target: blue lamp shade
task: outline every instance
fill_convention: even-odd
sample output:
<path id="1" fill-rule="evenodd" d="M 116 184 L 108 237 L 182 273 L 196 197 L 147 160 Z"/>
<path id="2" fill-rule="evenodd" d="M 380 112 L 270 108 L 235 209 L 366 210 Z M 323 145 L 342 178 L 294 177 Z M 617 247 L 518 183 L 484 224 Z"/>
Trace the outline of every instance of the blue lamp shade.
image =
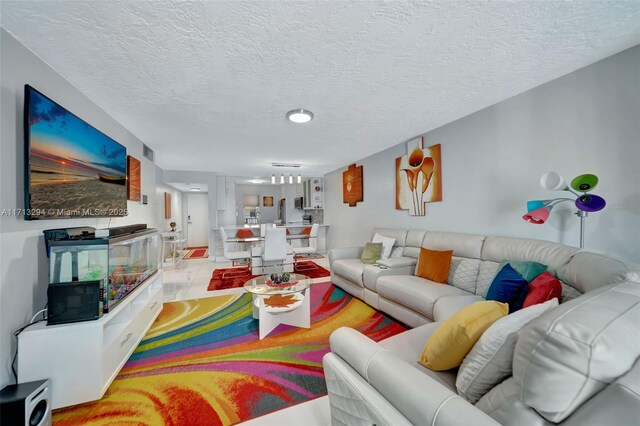
<path id="1" fill-rule="evenodd" d="M 531 201 L 527 201 L 527 212 L 531 212 L 540 208 L 543 208 L 544 206 L 544 202 L 541 200 L 529 200 Z"/>
<path id="2" fill-rule="evenodd" d="M 596 212 L 601 210 L 605 208 L 606 204 L 605 200 L 601 197 L 591 194 L 586 194 L 576 199 L 575 204 L 578 209 L 583 211 L 590 212 Z"/>

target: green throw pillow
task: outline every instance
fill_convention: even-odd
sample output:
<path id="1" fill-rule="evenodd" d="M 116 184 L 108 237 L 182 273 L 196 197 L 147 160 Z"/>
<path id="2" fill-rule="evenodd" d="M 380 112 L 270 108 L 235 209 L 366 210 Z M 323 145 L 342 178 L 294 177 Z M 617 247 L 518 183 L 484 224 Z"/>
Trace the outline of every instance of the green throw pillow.
<path id="1" fill-rule="evenodd" d="M 537 262 L 529 261 L 515 261 L 503 260 L 500 264 L 496 273 L 496 274 L 503 268 L 505 264 L 510 264 L 515 271 L 517 272 L 530 283 L 532 281 L 539 275 L 548 270 L 548 266 Z"/>
<path id="2" fill-rule="evenodd" d="M 380 259 L 382 254 L 383 248 L 383 243 L 377 243 L 367 242 L 364 247 L 363 253 L 361 259 L 362 262 L 368 264 L 373 264 Z"/>

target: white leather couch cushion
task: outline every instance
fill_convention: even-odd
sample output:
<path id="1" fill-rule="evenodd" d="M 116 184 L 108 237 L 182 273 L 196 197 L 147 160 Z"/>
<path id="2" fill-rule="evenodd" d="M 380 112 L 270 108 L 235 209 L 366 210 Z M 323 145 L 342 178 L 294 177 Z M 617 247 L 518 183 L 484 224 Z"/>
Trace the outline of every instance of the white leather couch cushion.
<path id="1" fill-rule="evenodd" d="M 489 415 L 503 426 L 551 426 L 552 424 L 548 422 L 534 410 L 526 405 L 520 400 L 519 395 L 520 390 L 514 382 L 513 377 L 510 377 L 492 389 L 479 400 L 476 407 Z"/>
<path id="2" fill-rule="evenodd" d="M 420 248 L 425 237 L 426 231 L 420 230 L 409 230 L 407 233 L 406 242 L 404 252 L 404 256 L 408 257 L 417 258 L 419 257 Z"/>
<path id="3" fill-rule="evenodd" d="M 496 274 L 499 264 L 498 262 L 488 261 L 481 261 L 479 267 L 478 275 L 476 285 L 475 294 L 479 295 L 484 297 L 486 293 Z"/>
<path id="4" fill-rule="evenodd" d="M 624 281 L 632 278 L 632 274 L 637 271 L 633 270 L 631 266 L 621 261 L 608 257 L 597 254 L 586 252 L 581 252 L 572 257 L 565 270 L 564 275 L 564 281 L 581 292 L 584 293 L 606 285 Z"/>
<path id="5" fill-rule="evenodd" d="M 432 323 L 423 325 L 393 336 L 379 342 L 380 346 L 393 353 L 399 358 L 405 361 L 417 369 L 435 379 L 446 386 L 455 392 L 456 370 L 442 371 L 435 371 L 428 369 L 417 362 L 424 347 L 427 341 L 430 337 L 440 325 L 440 323 Z"/>
<path id="6" fill-rule="evenodd" d="M 391 253 L 390 258 L 396 258 L 403 257 L 404 247 L 394 247 Z"/>
<path id="7" fill-rule="evenodd" d="M 427 317 L 433 320 L 433 313 L 434 305 L 438 299 L 444 296 L 455 296 L 459 295 L 464 296 L 470 295 L 470 293 L 450 285 L 435 283 L 429 280 L 411 275 L 405 276 L 388 276 L 380 277 L 377 282 L 377 286 L 378 294 L 382 297 L 406 307 Z"/>
<path id="8" fill-rule="evenodd" d="M 471 293 L 475 293 L 478 274 L 480 264 L 480 260 L 461 257 L 453 256 L 451 260 L 447 282 L 451 285 L 462 289 Z"/>
<path id="9" fill-rule="evenodd" d="M 531 306 L 520 310 L 500 319 L 494 323 L 486 330 L 467 355 L 460 366 L 456 382 L 456 387 L 459 395 L 474 404 L 485 394 L 495 386 L 511 375 L 514 351 L 521 330 L 530 322 L 548 310 L 558 306 L 558 299 L 553 299 L 544 303 Z"/>
<path id="10" fill-rule="evenodd" d="M 404 256 L 408 257 L 412 257 L 416 259 L 420 256 L 420 248 L 422 245 L 422 241 L 427 232 L 428 231 L 412 230 L 407 232 L 407 243 L 404 249 Z"/>
<path id="11" fill-rule="evenodd" d="M 410 247 L 421 247 L 423 241 L 426 233 L 426 231 L 422 230 L 408 230 L 406 238 L 405 246 Z"/>
<path id="12" fill-rule="evenodd" d="M 640 360 L 638 360 L 629 372 L 577 409 L 562 425 L 566 426 L 617 425 L 640 425 Z"/>
<path id="13" fill-rule="evenodd" d="M 391 269 L 405 267 L 414 266 L 417 264 L 417 260 L 413 258 L 409 257 L 398 257 L 400 258 L 395 258 L 383 259 L 377 262 L 378 264 Z"/>
<path id="14" fill-rule="evenodd" d="M 482 260 L 487 260 L 499 263 L 504 260 L 521 261 L 535 261 L 549 266 L 550 272 L 557 272 L 559 277 L 563 277 L 564 269 L 571 258 L 579 249 L 558 244 L 546 241 L 531 239 L 503 237 L 486 237 L 484 243 L 482 251 Z"/>
<path id="15" fill-rule="evenodd" d="M 386 259 L 390 257 L 395 242 L 395 238 L 387 237 L 377 233 L 373 236 L 372 241 L 374 243 L 383 243 L 383 250 L 381 255 L 381 259 Z"/>
<path id="16" fill-rule="evenodd" d="M 345 327 L 340 327 L 331 334 L 329 340 L 331 351 L 342 358 L 364 378 L 368 380 L 367 373 L 368 365 L 371 359 L 376 353 L 385 349 L 377 343 L 368 337 L 351 328 Z"/>
<path id="17" fill-rule="evenodd" d="M 406 239 L 407 234 L 406 230 L 399 229 L 383 228 L 375 228 L 373 232 L 372 239 L 376 233 L 386 237 L 395 239 L 394 246 L 404 247 Z"/>
<path id="18" fill-rule="evenodd" d="M 434 305 L 433 314 L 433 321 L 442 321 L 446 320 L 465 307 L 473 303 L 485 300 L 481 297 L 473 294 L 467 295 L 445 296 L 439 298 Z"/>
<path id="19" fill-rule="evenodd" d="M 338 259 L 333 262 L 332 267 L 332 272 L 338 275 L 351 281 L 355 284 L 357 284 L 362 287 L 363 285 L 363 271 L 365 264 L 359 259 Z"/>
<path id="20" fill-rule="evenodd" d="M 453 250 L 453 256 L 480 259 L 481 253 L 485 237 L 478 235 L 449 232 L 433 232 L 429 231 L 425 235 L 422 246 L 428 249 L 442 251 Z"/>
<path id="21" fill-rule="evenodd" d="M 580 405 L 630 370 L 640 355 L 640 283 L 630 281 L 596 289 L 562 305 L 532 322 L 523 331 L 516 345 L 513 366 L 513 377 L 521 392 L 521 399 L 549 421 L 556 423 L 563 421 Z"/>

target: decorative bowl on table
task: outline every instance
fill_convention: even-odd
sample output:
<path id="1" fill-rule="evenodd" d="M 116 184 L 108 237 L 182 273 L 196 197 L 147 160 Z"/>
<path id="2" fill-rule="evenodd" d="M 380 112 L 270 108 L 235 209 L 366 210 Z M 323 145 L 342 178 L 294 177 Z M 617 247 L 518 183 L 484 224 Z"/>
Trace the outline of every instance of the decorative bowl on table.
<path id="1" fill-rule="evenodd" d="M 265 276 L 265 284 L 270 287 L 279 288 L 286 288 L 294 285 L 298 282 L 294 275 L 287 272 L 280 274 L 274 273 L 270 275 Z"/>

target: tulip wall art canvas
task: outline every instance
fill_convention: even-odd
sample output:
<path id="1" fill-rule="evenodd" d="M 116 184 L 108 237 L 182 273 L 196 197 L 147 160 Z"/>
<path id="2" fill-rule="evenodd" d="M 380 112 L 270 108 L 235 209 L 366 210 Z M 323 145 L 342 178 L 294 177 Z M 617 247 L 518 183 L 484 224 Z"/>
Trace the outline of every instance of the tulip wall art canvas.
<path id="1" fill-rule="evenodd" d="M 424 136 L 407 142 L 407 154 L 396 158 L 396 210 L 408 210 L 411 216 L 424 216 L 426 212 L 426 203 L 442 201 L 441 158 L 441 145 L 437 144 L 426 148 L 424 146 Z"/>

